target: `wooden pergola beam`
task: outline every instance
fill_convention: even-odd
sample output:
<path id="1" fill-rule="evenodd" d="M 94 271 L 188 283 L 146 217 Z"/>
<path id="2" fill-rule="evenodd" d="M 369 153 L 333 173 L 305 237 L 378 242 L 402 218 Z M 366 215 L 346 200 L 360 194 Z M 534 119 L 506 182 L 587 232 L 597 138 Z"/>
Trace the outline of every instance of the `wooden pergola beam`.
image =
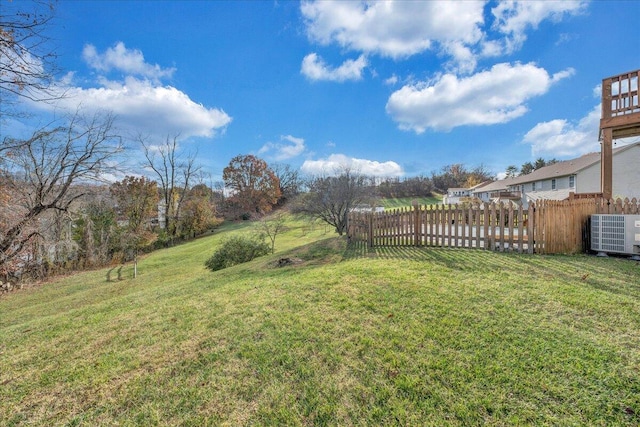
<path id="1" fill-rule="evenodd" d="M 605 199 L 611 199 L 613 194 L 613 159 L 612 150 L 613 132 L 611 128 L 602 129 L 601 158 L 601 192 Z"/>

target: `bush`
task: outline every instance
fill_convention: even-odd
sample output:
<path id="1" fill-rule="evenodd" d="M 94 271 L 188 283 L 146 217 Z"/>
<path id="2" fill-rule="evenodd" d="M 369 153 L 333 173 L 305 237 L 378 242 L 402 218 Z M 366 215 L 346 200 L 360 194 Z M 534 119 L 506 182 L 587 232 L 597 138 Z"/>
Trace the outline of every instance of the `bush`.
<path id="1" fill-rule="evenodd" d="M 265 255 L 270 252 L 270 248 L 263 238 L 259 239 L 242 236 L 232 236 L 224 241 L 219 249 L 205 262 L 205 266 L 211 270 L 216 271 L 242 263 L 250 261 L 257 257 Z"/>

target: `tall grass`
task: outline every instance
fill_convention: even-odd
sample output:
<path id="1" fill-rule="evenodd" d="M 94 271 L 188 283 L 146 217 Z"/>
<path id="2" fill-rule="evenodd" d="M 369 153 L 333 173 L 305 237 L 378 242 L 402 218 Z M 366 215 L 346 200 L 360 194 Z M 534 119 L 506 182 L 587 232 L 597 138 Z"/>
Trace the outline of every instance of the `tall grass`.
<path id="1" fill-rule="evenodd" d="M 191 243 L 151 254 L 140 262 L 138 278 L 106 283 L 104 270 L 79 274 L 0 298 L 0 425 L 573 425 L 639 425 L 640 415 L 640 265 L 618 258 L 513 255 L 473 250 L 394 248 L 372 250 L 350 245 L 315 224 L 292 220 L 289 231 L 276 239 L 276 254 L 213 273 L 204 269 L 204 263 L 226 233 L 253 232 L 248 224 L 237 225 Z M 286 256 L 297 263 L 278 269 L 276 261 Z"/>

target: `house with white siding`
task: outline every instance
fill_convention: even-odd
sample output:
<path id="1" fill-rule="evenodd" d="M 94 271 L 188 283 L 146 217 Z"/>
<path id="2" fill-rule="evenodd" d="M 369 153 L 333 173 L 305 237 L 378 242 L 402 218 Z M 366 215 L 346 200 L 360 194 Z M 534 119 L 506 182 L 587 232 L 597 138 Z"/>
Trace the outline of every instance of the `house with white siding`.
<path id="1" fill-rule="evenodd" d="M 551 200 L 563 200 L 568 199 L 571 192 L 578 193 L 600 193 L 600 169 L 601 153 L 589 153 L 578 158 L 560 162 L 538 169 L 528 174 L 498 181 L 476 190 L 473 195 L 484 201 L 496 201 L 502 199 L 519 200 L 526 206 L 529 202 L 542 199 Z M 640 198 L 640 142 L 614 148 L 613 153 L 613 198 Z"/>
<path id="2" fill-rule="evenodd" d="M 522 197 L 520 192 L 516 190 L 512 190 L 511 188 L 515 178 L 506 178 L 506 179 L 494 181 L 479 188 L 474 189 L 473 193 L 473 197 L 483 202 L 495 202 L 512 200 L 515 201 L 519 201 Z"/>
<path id="3" fill-rule="evenodd" d="M 469 188 L 464 188 L 452 187 L 447 190 L 447 194 L 443 196 L 443 204 L 455 204 L 468 201 L 474 198 L 474 192 L 483 187 L 492 183 L 490 181 L 486 181 Z"/>
<path id="4" fill-rule="evenodd" d="M 456 187 L 452 187 L 447 189 L 447 194 L 443 196 L 443 204 L 453 204 L 460 203 L 461 199 L 470 197 L 471 191 L 469 188 Z"/>

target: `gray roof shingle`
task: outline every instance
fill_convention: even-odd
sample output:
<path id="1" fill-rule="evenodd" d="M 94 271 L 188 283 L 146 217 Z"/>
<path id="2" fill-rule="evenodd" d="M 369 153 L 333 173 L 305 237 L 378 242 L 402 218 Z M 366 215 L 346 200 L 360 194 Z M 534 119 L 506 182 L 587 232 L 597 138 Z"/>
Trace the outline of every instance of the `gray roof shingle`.
<path id="1" fill-rule="evenodd" d="M 578 158 L 559 162 L 536 170 L 528 174 L 516 177 L 511 180 L 505 185 L 515 185 L 548 179 L 572 175 L 586 168 L 595 164 L 600 161 L 601 155 L 599 152 L 595 152 L 586 154 Z M 616 148 L 613 151 L 613 156 L 632 147 L 640 144 L 640 142 Z"/>

